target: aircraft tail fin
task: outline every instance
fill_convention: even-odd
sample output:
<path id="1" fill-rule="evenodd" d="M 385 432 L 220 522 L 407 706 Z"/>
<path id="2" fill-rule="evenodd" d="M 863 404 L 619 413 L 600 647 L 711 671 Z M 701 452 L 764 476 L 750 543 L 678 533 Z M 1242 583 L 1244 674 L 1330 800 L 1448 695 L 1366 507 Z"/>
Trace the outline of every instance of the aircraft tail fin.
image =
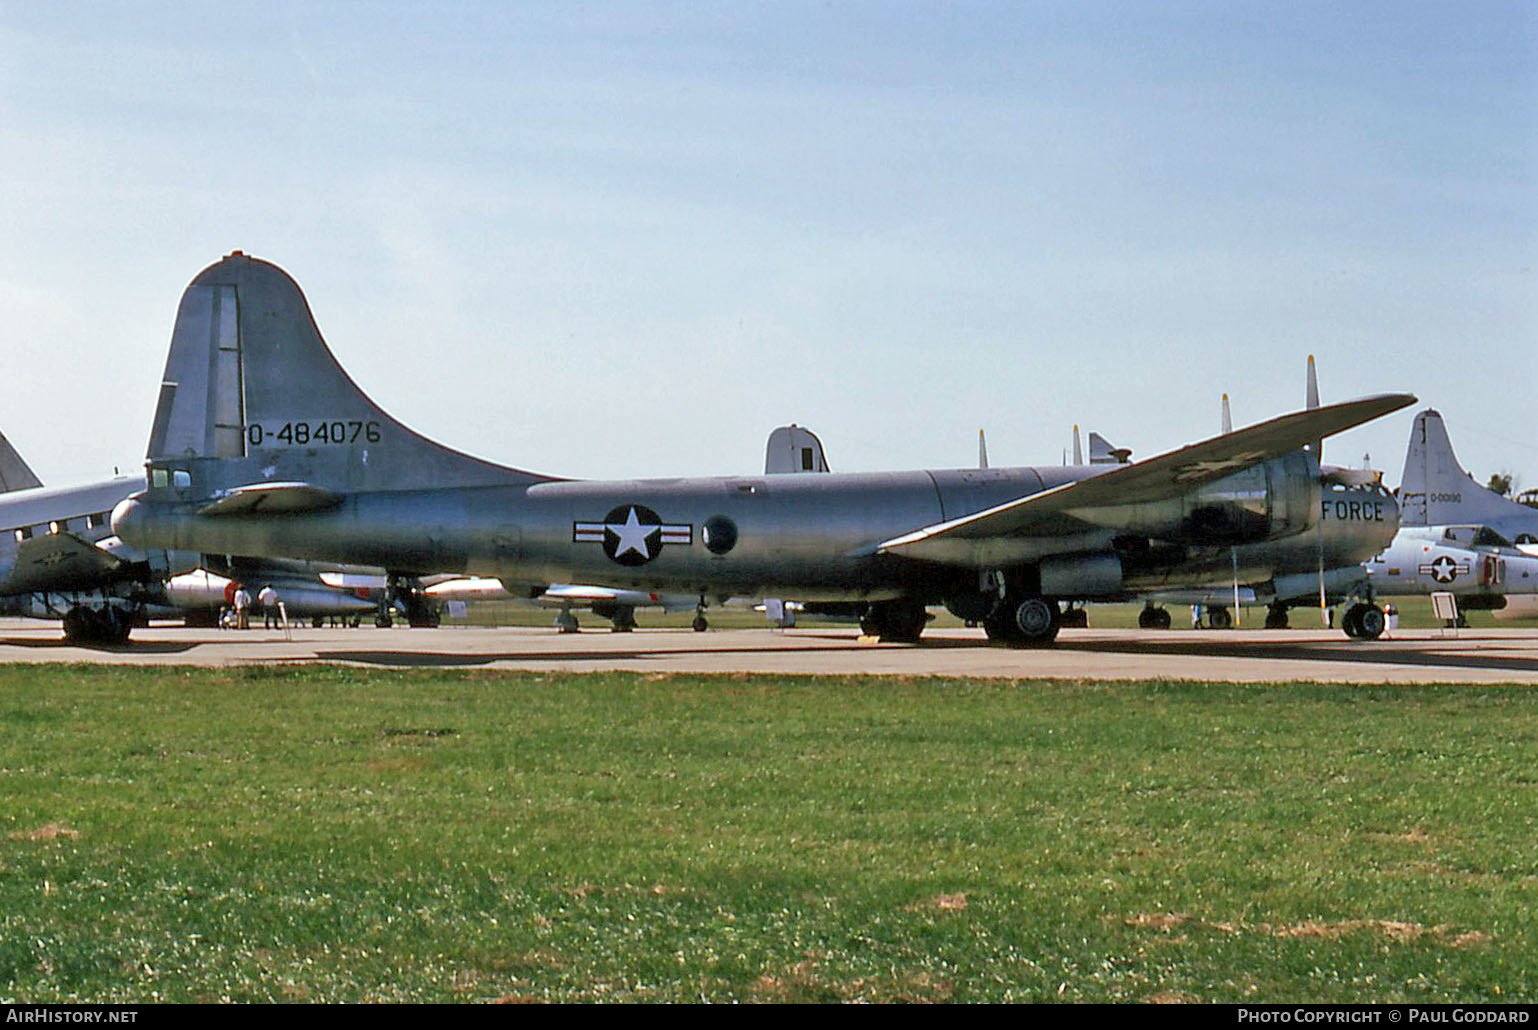
<path id="1" fill-rule="evenodd" d="M 825 473 L 830 471 L 820 439 L 811 430 L 792 424 L 776 428 L 771 433 L 766 447 L 765 474 Z"/>
<path id="2" fill-rule="evenodd" d="M 420 436 L 384 412 L 347 375 L 324 342 L 300 287 L 280 268 L 237 251 L 201 272 L 184 293 L 179 307 L 147 453 L 152 468 L 196 469 L 193 486 L 204 495 L 255 482 L 300 482 L 335 491 L 408 489 L 426 482 L 438 486 L 489 485 L 538 477 L 468 456 Z"/>
<path id="3" fill-rule="evenodd" d="M 0 436 L 0 493 L 37 488 L 44 485 L 2 433 Z"/>
<path id="4" fill-rule="evenodd" d="M 1462 467 L 1455 454 L 1442 417 L 1434 408 L 1417 413 L 1412 427 L 1400 489 L 1401 525 L 1427 525 L 1466 524 L 1488 525 L 1514 536 L 1538 532 L 1538 511 L 1504 497 L 1480 485 Z"/>
<path id="5" fill-rule="evenodd" d="M 1132 450 L 1125 448 L 1117 448 L 1097 432 L 1092 431 L 1089 435 L 1089 456 L 1090 464 L 1128 464 Z"/>

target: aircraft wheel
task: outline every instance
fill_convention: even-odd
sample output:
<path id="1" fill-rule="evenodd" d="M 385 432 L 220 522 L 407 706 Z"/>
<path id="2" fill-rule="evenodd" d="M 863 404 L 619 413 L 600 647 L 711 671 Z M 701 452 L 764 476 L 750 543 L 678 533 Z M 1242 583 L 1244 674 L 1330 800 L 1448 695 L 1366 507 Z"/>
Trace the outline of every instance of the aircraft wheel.
<path id="1" fill-rule="evenodd" d="M 636 627 L 633 608 L 628 606 L 620 606 L 615 609 L 611 619 L 613 632 L 620 633 L 632 632 Z"/>
<path id="2" fill-rule="evenodd" d="M 882 642 L 901 643 L 917 643 L 929 619 L 929 615 L 923 605 L 911 602 L 894 601 L 873 603 L 861 621 L 862 634 L 878 637 Z"/>
<path id="3" fill-rule="evenodd" d="M 697 614 L 692 623 L 692 628 L 694 632 L 705 632 L 708 628 L 708 622 L 702 614 Z"/>
<path id="4" fill-rule="evenodd" d="M 1068 609 L 1061 614 L 1060 621 L 1060 626 L 1066 628 L 1088 628 L 1087 609 L 1080 607 Z"/>
<path id="5" fill-rule="evenodd" d="M 133 616 L 128 612 L 120 608 L 112 606 L 107 606 L 101 611 L 102 619 L 103 639 L 108 643 L 121 645 L 128 642 L 133 624 Z"/>
<path id="6" fill-rule="evenodd" d="M 1387 619 L 1382 609 L 1375 605 L 1366 605 L 1357 622 L 1360 638 L 1366 640 L 1377 640 L 1386 629 Z"/>
<path id="7" fill-rule="evenodd" d="M 1228 609 L 1223 607 L 1213 607 L 1209 609 L 1208 618 L 1209 626 L 1214 629 L 1229 629 L 1232 625 L 1232 616 Z"/>
<path id="8" fill-rule="evenodd" d="M 388 614 L 381 614 L 376 616 L 374 621 L 377 628 L 387 629 L 392 627 L 393 623 L 393 617 Z"/>
<path id="9" fill-rule="evenodd" d="M 1372 640 L 1379 638 L 1386 628 L 1386 618 L 1381 609 L 1375 605 L 1364 603 L 1359 603 L 1350 607 L 1341 622 L 1348 636 L 1358 639 Z"/>
<path id="10" fill-rule="evenodd" d="M 1264 625 L 1266 629 L 1285 629 L 1289 627 L 1289 619 L 1286 607 L 1279 606 L 1271 606 L 1268 610 Z"/>
<path id="11" fill-rule="evenodd" d="M 1161 630 L 1169 630 L 1172 625 L 1172 617 L 1167 609 L 1161 608 L 1155 611 L 1154 628 Z"/>
<path id="12" fill-rule="evenodd" d="M 1138 615 L 1138 627 L 1141 629 L 1152 629 L 1156 627 L 1159 610 L 1150 605 L 1144 608 Z"/>
<path id="13" fill-rule="evenodd" d="M 1053 643 L 1058 633 L 1061 623 L 1060 613 L 1055 602 L 1032 596 L 1019 603 L 1013 611 L 1013 623 L 1020 643 L 1026 646 L 1047 646 Z"/>
<path id="14" fill-rule="evenodd" d="M 89 627 L 87 608 L 76 606 L 69 609 L 63 616 L 63 631 L 66 640 L 72 642 L 80 642 L 88 639 Z"/>
<path id="15" fill-rule="evenodd" d="M 562 609 L 556 617 L 555 624 L 560 633 L 578 633 L 580 629 L 579 621 L 569 609 Z"/>

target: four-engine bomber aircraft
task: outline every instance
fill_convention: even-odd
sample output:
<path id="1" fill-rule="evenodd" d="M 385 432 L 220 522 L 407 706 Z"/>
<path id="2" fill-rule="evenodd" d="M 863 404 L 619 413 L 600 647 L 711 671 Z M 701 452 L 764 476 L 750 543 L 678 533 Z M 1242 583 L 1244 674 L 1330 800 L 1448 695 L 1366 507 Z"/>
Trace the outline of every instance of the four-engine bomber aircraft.
<path id="1" fill-rule="evenodd" d="M 112 524 L 123 539 L 142 547 L 316 559 L 384 567 L 394 573 L 466 572 L 493 575 L 516 586 L 591 581 L 645 590 L 866 602 L 870 622 L 885 640 L 915 640 L 925 623 L 925 603 L 942 602 L 961 618 L 982 621 L 991 640 L 1040 645 L 1055 639 L 1063 600 L 1121 600 L 1151 584 L 1201 586 L 1283 574 L 1261 548 L 1246 548 L 1255 567 L 1235 569 L 1240 545 L 1295 538 L 1321 524 L 1321 473 L 1309 443 L 1414 403 L 1408 394 L 1382 395 L 1293 413 L 1140 462 L 1118 465 L 590 482 L 561 480 L 476 459 L 421 437 L 382 411 L 346 375 L 322 339 L 298 285 L 276 266 L 235 252 L 198 275 L 181 299 L 148 452 L 148 489 L 117 506 Z M 1372 557 L 1398 518 L 1391 498 L 1374 497 L 1356 561 Z"/>

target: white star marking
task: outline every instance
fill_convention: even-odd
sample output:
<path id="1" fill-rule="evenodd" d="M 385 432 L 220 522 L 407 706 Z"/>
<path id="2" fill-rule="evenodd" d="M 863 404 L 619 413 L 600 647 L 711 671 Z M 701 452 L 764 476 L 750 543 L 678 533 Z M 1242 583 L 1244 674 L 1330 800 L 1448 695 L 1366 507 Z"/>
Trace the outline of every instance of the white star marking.
<path id="1" fill-rule="evenodd" d="M 1226 459 L 1193 462 L 1180 467 L 1176 478 L 1176 482 L 1184 482 L 1188 480 L 1239 469 L 1251 466 L 1266 455 L 1262 450 L 1252 452 L 1243 452 Z"/>
<path id="2" fill-rule="evenodd" d="M 644 560 L 650 560 L 651 556 L 647 543 L 647 537 L 659 529 L 657 525 L 644 525 L 639 523 L 634 505 L 630 507 L 626 522 L 622 525 L 609 524 L 605 527 L 619 536 L 613 557 L 617 560 L 629 552 L 634 551 L 640 554 Z"/>

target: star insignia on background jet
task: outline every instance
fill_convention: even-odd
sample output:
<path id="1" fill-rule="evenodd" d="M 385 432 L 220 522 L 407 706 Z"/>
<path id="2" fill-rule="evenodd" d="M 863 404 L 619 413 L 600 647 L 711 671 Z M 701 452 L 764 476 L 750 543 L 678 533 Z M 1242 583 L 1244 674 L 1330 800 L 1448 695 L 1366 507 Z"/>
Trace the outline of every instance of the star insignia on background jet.
<path id="1" fill-rule="evenodd" d="M 1429 575 L 1438 583 L 1452 583 L 1459 575 L 1469 573 L 1471 567 L 1466 563 L 1459 563 L 1447 555 L 1442 555 L 1429 564 L 1424 564 L 1419 567 L 1420 574 Z"/>

